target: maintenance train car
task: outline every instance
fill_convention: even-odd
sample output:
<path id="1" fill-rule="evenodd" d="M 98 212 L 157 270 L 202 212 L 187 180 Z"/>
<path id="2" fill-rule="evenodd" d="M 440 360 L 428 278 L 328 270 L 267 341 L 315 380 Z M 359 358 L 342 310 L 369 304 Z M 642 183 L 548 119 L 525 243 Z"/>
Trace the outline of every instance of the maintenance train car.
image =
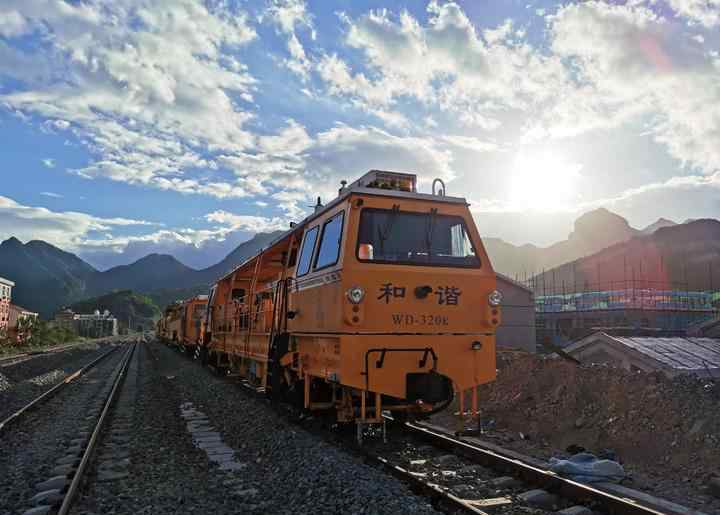
<path id="1" fill-rule="evenodd" d="M 288 400 L 308 410 L 327 413 L 339 422 L 357 422 L 359 435 L 363 424 L 383 422 L 382 411 L 391 410 L 397 418 L 420 417 L 444 409 L 458 394 L 461 413 L 469 402 L 477 413 L 477 386 L 495 379 L 495 331 L 501 319 L 500 308 L 501 298 L 493 271 L 465 199 L 446 196 L 443 182 L 436 178 L 432 194 L 416 192 L 416 175 L 373 170 L 349 186 L 343 185 L 337 198 L 323 207 L 319 202 L 314 213 L 220 280 L 211 288 L 201 355 L 206 362 L 265 388 L 271 398 Z M 435 192 L 436 182 L 443 187 Z"/>
<path id="2" fill-rule="evenodd" d="M 207 307 L 208 295 L 198 295 L 182 302 L 180 310 L 181 315 L 180 332 L 177 341 L 184 351 L 191 355 L 195 354 L 196 349 L 202 342 L 204 327 L 204 318 Z"/>
<path id="3" fill-rule="evenodd" d="M 182 319 L 182 302 L 176 302 L 166 307 L 162 320 L 162 332 L 159 336 L 161 340 L 168 344 L 172 343 L 177 344 L 181 335 Z"/>

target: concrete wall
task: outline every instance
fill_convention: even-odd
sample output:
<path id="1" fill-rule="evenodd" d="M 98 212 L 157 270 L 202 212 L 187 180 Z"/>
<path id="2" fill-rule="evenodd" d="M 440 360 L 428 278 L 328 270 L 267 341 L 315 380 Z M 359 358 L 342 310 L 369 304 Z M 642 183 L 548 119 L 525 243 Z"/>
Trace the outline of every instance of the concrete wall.
<path id="1" fill-rule="evenodd" d="M 535 307 L 533 292 L 498 274 L 497 279 L 498 290 L 503 294 L 502 313 L 502 321 L 496 332 L 496 342 L 498 348 L 517 349 L 535 353 L 536 344 Z"/>

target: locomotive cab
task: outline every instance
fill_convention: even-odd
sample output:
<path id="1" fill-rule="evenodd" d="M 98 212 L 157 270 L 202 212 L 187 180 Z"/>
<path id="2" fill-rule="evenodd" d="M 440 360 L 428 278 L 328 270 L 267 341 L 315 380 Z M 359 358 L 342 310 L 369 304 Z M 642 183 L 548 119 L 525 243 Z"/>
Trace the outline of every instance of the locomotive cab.
<path id="1" fill-rule="evenodd" d="M 338 418 L 379 421 L 378 407 L 422 415 L 446 406 L 454 396 L 495 378 L 494 331 L 500 320 L 499 307 L 489 299 L 495 294 L 495 276 L 464 199 L 416 193 L 414 175 L 374 172 L 345 189 L 345 198 L 306 226 L 295 273 L 296 286 L 290 296 L 294 317 L 288 324 L 299 368 L 310 377 L 320 377 L 345 391 L 344 396 L 335 394 L 335 402 L 344 403 Z"/>
<path id="2" fill-rule="evenodd" d="M 314 213 L 217 282 L 211 291 L 206 314 L 205 340 L 202 350 L 212 365 L 266 389 L 271 397 L 289 400 L 308 410 L 328 413 L 339 422 L 382 423 L 384 409 L 408 416 L 423 416 L 446 407 L 457 395 L 462 413 L 467 392 L 471 392 L 473 410 L 477 410 L 476 387 L 495 378 L 495 329 L 500 321 L 499 295 L 496 291 L 495 276 L 465 199 L 446 196 L 444 189 L 430 193 L 417 193 L 415 175 L 373 170 L 349 186 L 343 185 L 336 199 L 324 206 L 318 205 Z"/>

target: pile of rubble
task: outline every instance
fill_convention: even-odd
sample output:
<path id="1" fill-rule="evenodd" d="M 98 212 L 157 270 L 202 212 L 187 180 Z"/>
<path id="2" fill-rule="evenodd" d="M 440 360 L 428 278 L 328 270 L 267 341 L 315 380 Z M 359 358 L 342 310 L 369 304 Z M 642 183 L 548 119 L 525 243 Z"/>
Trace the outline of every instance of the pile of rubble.
<path id="1" fill-rule="evenodd" d="M 676 497 L 692 497 L 692 491 L 702 497 L 710 493 L 707 487 L 720 469 L 720 381 L 714 383 L 691 376 L 681 376 L 670 379 L 660 373 L 635 373 L 604 365 L 583 366 L 561 359 L 544 359 L 535 355 L 500 353 L 498 357 L 498 376 L 496 382 L 480 387 L 481 425 L 485 430 L 484 436 L 500 445 L 543 459 L 567 455 L 584 450 L 619 460 L 631 474 L 634 487 L 665 494 L 668 489 L 676 491 Z M 445 424 L 451 423 L 446 414 Z"/>

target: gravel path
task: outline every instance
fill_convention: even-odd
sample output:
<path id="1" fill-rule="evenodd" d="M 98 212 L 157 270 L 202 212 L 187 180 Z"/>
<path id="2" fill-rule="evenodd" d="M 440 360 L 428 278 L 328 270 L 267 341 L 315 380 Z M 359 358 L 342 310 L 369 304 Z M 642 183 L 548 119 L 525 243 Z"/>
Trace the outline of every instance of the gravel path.
<path id="1" fill-rule="evenodd" d="M 55 353 L 38 356 L 16 364 L 0 366 L 0 420 L 4 420 L 8 416 L 74 372 L 100 355 L 107 350 L 108 344 L 90 343 Z"/>
<path id="2" fill-rule="evenodd" d="M 102 361 L 85 375 L 62 389 L 52 399 L 28 412 L 2 434 L 2 445 L 0 449 L 0 514 L 22 513 L 32 506 L 29 501 L 37 492 L 35 485 L 54 476 L 52 471 L 57 465 L 56 461 L 66 454 L 67 449 L 76 444 L 72 441 L 79 436 L 79 429 L 87 429 L 86 417 L 90 406 L 97 404 L 99 394 L 110 378 L 112 369 L 118 364 L 123 352 L 117 351 Z"/>
<path id="3" fill-rule="evenodd" d="M 242 513 L 271 514 L 294 513 L 366 513 L 370 514 L 435 513 L 426 499 L 415 496 L 402 483 L 303 430 L 290 424 L 263 402 L 242 391 L 240 387 L 217 378 L 197 363 L 158 343 L 138 346 L 137 398 L 133 416 L 128 418 L 134 427 L 129 445 L 129 472 L 126 478 L 93 485 L 85 493 L 74 513 L 86 515 L 104 513 L 163 514 L 206 513 L 219 514 Z"/>

